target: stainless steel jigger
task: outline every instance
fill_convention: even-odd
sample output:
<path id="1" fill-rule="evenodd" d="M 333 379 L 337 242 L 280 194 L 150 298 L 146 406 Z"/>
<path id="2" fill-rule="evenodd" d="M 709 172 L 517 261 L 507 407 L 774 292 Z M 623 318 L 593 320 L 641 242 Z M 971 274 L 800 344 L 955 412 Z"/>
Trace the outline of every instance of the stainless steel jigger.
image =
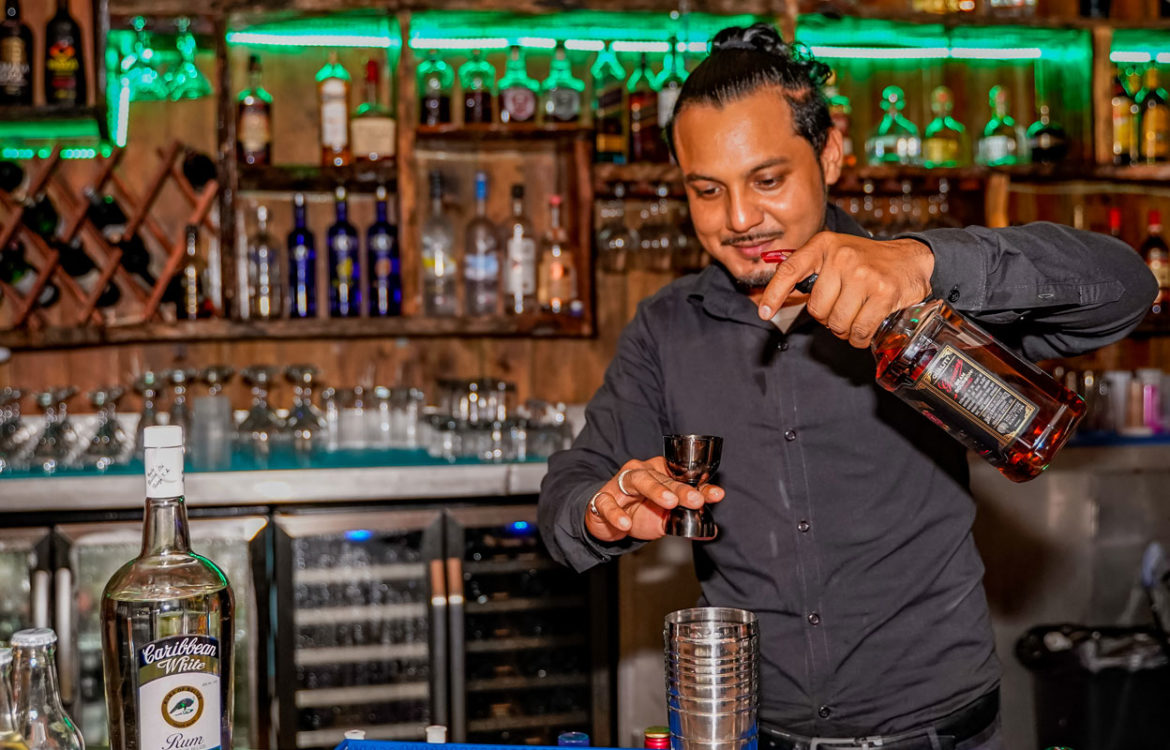
<path id="1" fill-rule="evenodd" d="M 696 488 L 705 483 L 719 466 L 721 455 L 722 437 L 706 435 L 664 435 L 664 456 L 668 472 L 672 478 Z M 701 541 L 714 539 L 718 532 L 717 526 L 704 507 L 697 510 L 679 506 L 672 509 L 666 523 L 666 533 Z"/>

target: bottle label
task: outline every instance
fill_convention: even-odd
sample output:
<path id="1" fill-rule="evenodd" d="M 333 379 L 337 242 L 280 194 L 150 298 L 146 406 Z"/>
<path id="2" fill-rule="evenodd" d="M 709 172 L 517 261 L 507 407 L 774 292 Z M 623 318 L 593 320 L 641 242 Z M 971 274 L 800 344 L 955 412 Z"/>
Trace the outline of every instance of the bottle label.
<path id="1" fill-rule="evenodd" d="M 139 748 L 146 750 L 217 750 L 222 746 L 220 678 L 221 672 L 219 643 L 215 638 L 203 635 L 175 635 L 145 644 L 137 653 L 137 685 L 139 712 Z"/>
<path id="2" fill-rule="evenodd" d="M 675 85 L 673 86 L 665 86 L 658 92 L 657 113 L 658 125 L 662 128 L 666 128 L 673 113 L 675 104 L 681 91 L 681 86 Z"/>
<path id="3" fill-rule="evenodd" d="M 1114 155 L 1128 155 L 1131 151 L 1134 135 L 1134 119 L 1131 112 L 1128 100 L 1122 100 L 1113 104 L 1112 111 L 1113 144 L 1112 148 Z"/>
<path id="4" fill-rule="evenodd" d="M 1151 252 L 1148 257 L 1147 261 L 1147 265 L 1150 271 L 1155 278 L 1160 288 L 1164 290 L 1170 288 L 1170 259 L 1165 252 Z"/>
<path id="5" fill-rule="evenodd" d="M 380 159 L 393 157 L 396 152 L 396 121 L 388 117 L 355 118 L 350 124 L 352 139 L 352 147 L 354 155 L 358 158 L 365 158 L 376 157 Z"/>
<path id="6" fill-rule="evenodd" d="M 1016 149 L 1015 139 L 1005 135 L 994 135 L 982 138 L 979 143 L 980 160 L 984 163 L 990 165 L 996 165 L 1004 162 L 1014 157 Z"/>
<path id="7" fill-rule="evenodd" d="M 1148 109 L 1142 115 L 1141 126 L 1143 135 L 1142 144 L 1142 157 L 1162 161 L 1170 157 L 1170 107 L 1161 106 Z"/>
<path id="8" fill-rule="evenodd" d="M 549 91 L 545 112 L 548 118 L 554 121 L 563 123 L 574 122 L 579 119 L 581 107 L 581 94 L 573 89 L 565 87 L 559 87 Z"/>
<path id="9" fill-rule="evenodd" d="M 77 52 L 70 39 L 66 38 L 58 40 L 46 50 L 46 73 L 49 78 L 52 100 L 59 102 L 73 102 L 76 97 L 77 77 L 80 67 Z"/>
<path id="10" fill-rule="evenodd" d="M 15 94 L 23 93 L 21 90 L 30 85 L 29 77 L 30 69 L 27 49 L 23 39 L 14 36 L 0 40 L 0 87 L 4 88 L 6 93 Z"/>
<path id="11" fill-rule="evenodd" d="M 537 106 L 535 92 L 523 86 L 514 86 L 503 90 L 500 95 L 501 99 L 501 113 L 507 115 L 507 121 L 516 123 L 523 122 L 531 122 L 535 115 Z"/>
<path id="12" fill-rule="evenodd" d="M 925 368 L 916 386 L 935 394 L 953 406 L 967 424 L 975 426 L 992 437 L 1001 445 L 1006 445 L 1016 438 L 1029 424 L 1037 411 L 1037 406 L 999 378 L 951 345 L 944 345 Z"/>
<path id="13" fill-rule="evenodd" d="M 321 142 L 323 146 L 339 151 L 344 149 L 348 143 L 348 114 L 345 83 L 338 79 L 329 79 L 321 85 Z"/>
<path id="14" fill-rule="evenodd" d="M 464 276 L 467 281 L 482 281 L 495 280 L 499 274 L 499 259 L 495 253 L 488 253 L 484 254 L 471 254 L 466 256 L 464 266 Z"/>
<path id="15" fill-rule="evenodd" d="M 271 141 L 270 122 L 267 113 L 253 109 L 246 109 L 241 116 L 239 126 L 239 139 L 245 152 L 251 153 L 260 152 L 267 148 Z"/>
<path id="16" fill-rule="evenodd" d="M 959 155 L 959 140 L 933 137 L 925 140 L 923 144 L 923 157 L 927 166 L 952 166 L 958 163 Z"/>
<path id="17" fill-rule="evenodd" d="M 536 289 L 535 258 L 535 242 L 531 239 L 516 233 L 508 239 L 506 248 L 508 268 L 506 291 L 509 296 L 530 296 L 534 294 Z"/>

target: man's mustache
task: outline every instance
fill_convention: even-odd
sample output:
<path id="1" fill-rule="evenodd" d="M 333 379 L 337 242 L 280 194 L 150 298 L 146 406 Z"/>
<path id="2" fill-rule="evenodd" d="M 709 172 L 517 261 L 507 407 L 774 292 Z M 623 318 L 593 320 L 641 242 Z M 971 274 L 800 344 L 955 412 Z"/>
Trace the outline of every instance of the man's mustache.
<path id="1" fill-rule="evenodd" d="M 727 246 L 749 246 L 762 244 L 774 240 L 779 239 L 783 237 L 783 232 L 778 233 L 756 234 L 740 235 L 742 236 L 720 238 L 721 244 Z"/>

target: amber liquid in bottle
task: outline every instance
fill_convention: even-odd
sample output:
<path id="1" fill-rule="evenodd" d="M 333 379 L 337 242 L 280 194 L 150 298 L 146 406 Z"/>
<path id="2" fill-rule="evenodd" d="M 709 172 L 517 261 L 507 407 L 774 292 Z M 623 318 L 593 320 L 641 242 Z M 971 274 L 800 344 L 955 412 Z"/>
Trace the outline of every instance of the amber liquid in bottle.
<path id="1" fill-rule="evenodd" d="M 941 300 L 932 300 L 900 310 L 886 318 L 870 345 L 877 362 L 877 381 L 982 457 L 1012 481 L 1023 482 L 1038 476 L 1068 439 L 1086 410 L 1082 399 L 1028 361 L 1015 354 Z"/>

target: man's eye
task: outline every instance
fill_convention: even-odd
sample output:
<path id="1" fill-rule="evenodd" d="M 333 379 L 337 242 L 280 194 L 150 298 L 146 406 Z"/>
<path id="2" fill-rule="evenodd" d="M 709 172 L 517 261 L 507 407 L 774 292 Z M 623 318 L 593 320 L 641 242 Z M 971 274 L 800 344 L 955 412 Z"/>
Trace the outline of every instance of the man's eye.
<path id="1" fill-rule="evenodd" d="M 694 187 L 693 190 L 698 197 L 712 197 L 718 193 L 718 187 Z"/>
<path id="2" fill-rule="evenodd" d="M 760 187 L 765 189 L 777 187 L 782 183 L 782 178 L 774 177 L 762 177 L 757 180 L 757 183 Z"/>

